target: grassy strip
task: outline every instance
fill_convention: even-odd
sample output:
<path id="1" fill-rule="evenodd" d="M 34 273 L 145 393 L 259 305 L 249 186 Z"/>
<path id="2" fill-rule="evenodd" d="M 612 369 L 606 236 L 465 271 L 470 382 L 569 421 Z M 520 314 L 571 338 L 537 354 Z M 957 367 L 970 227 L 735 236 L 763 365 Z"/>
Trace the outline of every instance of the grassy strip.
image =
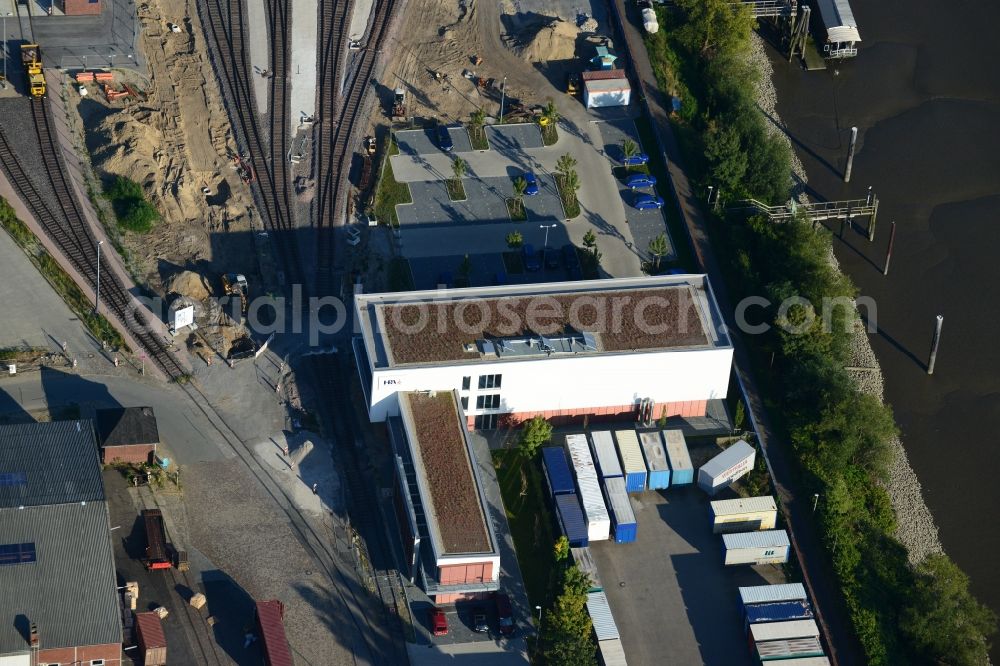
<path id="1" fill-rule="evenodd" d="M 522 222 L 527 220 L 527 215 L 523 200 L 519 200 L 513 197 L 506 199 L 506 204 L 508 213 L 512 221 L 517 222 Z"/>
<path id="2" fill-rule="evenodd" d="M 387 269 L 388 273 L 387 277 L 388 289 L 393 292 L 404 291 L 411 291 L 415 289 L 409 262 L 405 257 L 393 257 L 389 262 Z"/>
<path id="3" fill-rule="evenodd" d="M 547 608 L 556 591 L 556 564 L 553 547 L 555 540 L 550 512 L 547 506 L 541 472 L 535 462 L 524 460 L 519 450 L 509 449 L 492 453 L 502 497 L 517 555 L 519 565 L 531 606 L 540 605 Z"/>
<path id="4" fill-rule="evenodd" d="M 568 219 L 574 219 L 582 213 L 576 193 L 564 187 L 564 176 L 558 173 L 554 176 L 556 183 L 560 198 L 562 202 L 563 208 Z"/>
<path id="5" fill-rule="evenodd" d="M 546 125 L 540 125 L 541 133 L 543 141 L 543 145 L 547 147 L 556 144 L 558 141 L 558 130 L 555 123 L 550 123 Z"/>
<path id="6" fill-rule="evenodd" d="M 448 194 L 451 201 L 461 201 L 466 200 L 467 196 L 461 179 L 452 178 L 445 181 Z"/>
<path id="7" fill-rule="evenodd" d="M 472 148 L 475 150 L 489 150 L 490 148 L 486 132 L 484 127 L 479 127 L 469 126 L 468 131 Z"/>
<path id="8" fill-rule="evenodd" d="M 98 340 L 105 342 L 113 349 L 128 350 L 125 341 L 115 328 L 101 315 L 93 312 L 93 301 L 81 291 L 77 285 L 42 246 L 24 223 L 17 219 L 15 212 L 5 200 L 0 199 L 0 224 L 22 249 L 30 260 L 58 294 Z"/>
<path id="9" fill-rule="evenodd" d="M 390 140 L 381 177 L 376 189 L 374 204 L 376 219 L 380 221 L 387 221 L 392 227 L 399 227 L 399 222 L 396 213 L 396 205 L 413 203 L 408 184 L 396 181 L 389 157 L 398 154 L 398 147 L 394 140 Z"/>

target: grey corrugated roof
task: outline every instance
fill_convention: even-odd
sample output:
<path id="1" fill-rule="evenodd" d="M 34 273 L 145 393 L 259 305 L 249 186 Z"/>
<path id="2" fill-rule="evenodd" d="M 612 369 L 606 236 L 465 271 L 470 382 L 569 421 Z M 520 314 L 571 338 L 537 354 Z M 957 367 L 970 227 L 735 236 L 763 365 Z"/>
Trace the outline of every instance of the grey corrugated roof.
<path id="1" fill-rule="evenodd" d="M 154 444 L 159 443 L 159 437 L 156 419 L 152 407 L 131 407 L 129 408 L 101 409 L 96 411 L 96 429 L 100 446 L 117 446 L 141 444 Z"/>
<path id="2" fill-rule="evenodd" d="M 77 420 L 0 426 L 0 473 L 25 473 L 27 483 L 18 485 L 0 485 L 0 508 L 104 500 L 98 453 L 91 422 L 87 420 Z"/>
<path id="3" fill-rule="evenodd" d="M 116 582 L 107 508 L 103 500 L 83 503 L 0 509 L 0 543 L 35 543 L 36 562 L 0 566 L 0 654 L 25 650 L 28 644 L 15 620 L 20 616 L 38 626 L 41 648 L 50 648 L 120 643 L 122 639 L 121 617 L 116 596 Z"/>

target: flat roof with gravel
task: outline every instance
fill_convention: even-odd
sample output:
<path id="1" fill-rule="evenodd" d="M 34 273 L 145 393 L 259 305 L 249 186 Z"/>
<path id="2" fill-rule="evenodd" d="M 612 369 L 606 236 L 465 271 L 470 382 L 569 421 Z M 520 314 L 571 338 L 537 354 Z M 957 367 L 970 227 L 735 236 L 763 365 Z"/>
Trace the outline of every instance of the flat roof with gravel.
<path id="1" fill-rule="evenodd" d="M 663 276 L 366 295 L 355 296 L 355 306 L 369 356 L 375 368 L 512 360 L 533 356 L 624 353 L 723 347 L 731 345 L 706 276 L 700 275 Z"/>

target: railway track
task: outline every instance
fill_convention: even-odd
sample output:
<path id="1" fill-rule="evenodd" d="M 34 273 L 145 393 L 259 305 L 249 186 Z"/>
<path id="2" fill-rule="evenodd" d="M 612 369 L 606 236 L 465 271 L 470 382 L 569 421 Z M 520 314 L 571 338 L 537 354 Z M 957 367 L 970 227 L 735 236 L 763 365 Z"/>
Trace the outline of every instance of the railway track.
<path id="1" fill-rule="evenodd" d="M 243 0 L 208 0 L 197 3 L 206 37 L 215 55 L 212 60 L 228 101 L 229 115 L 241 154 L 248 157 L 256 176 L 252 190 L 266 226 L 275 239 L 280 263 L 285 269 L 285 282 L 304 284 L 294 218 L 289 192 L 291 187 L 288 158 L 289 119 L 287 63 L 289 28 L 289 0 L 267 0 L 266 10 L 271 26 L 270 106 L 268 132 L 264 132 L 257 121 L 256 104 L 245 42 L 245 9 Z"/>
<path id="2" fill-rule="evenodd" d="M 50 183 L 55 198 L 51 201 L 41 194 L 34 184 L 39 174 L 28 174 L 0 127 L 0 161 L 12 183 L 46 234 L 59 248 L 66 258 L 92 289 L 96 286 L 97 262 L 97 245 L 67 178 L 60 154 L 60 146 L 51 123 L 44 99 L 34 99 L 29 103 L 38 141 L 37 145 L 44 164 L 45 176 Z M 172 354 L 166 342 L 150 329 L 148 317 L 135 303 L 119 278 L 112 270 L 103 270 L 100 279 L 100 290 L 102 301 L 112 315 L 121 322 L 157 366 L 172 380 L 186 374 L 186 370 Z"/>

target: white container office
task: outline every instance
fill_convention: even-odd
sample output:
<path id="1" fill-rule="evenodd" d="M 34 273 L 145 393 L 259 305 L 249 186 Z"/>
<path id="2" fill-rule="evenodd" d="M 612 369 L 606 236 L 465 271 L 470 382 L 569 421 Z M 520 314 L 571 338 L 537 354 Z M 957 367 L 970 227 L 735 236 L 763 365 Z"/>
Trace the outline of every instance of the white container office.
<path id="1" fill-rule="evenodd" d="M 777 509 L 774 498 L 770 496 L 740 498 L 728 500 L 718 500 L 710 502 L 710 512 L 712 517 L 714 533 L 740 532 L 774 529 L 776 523 Z"/>
<path id="2" fill-rule="evenodd" d="M 788 561 L 790 545 L 787 533 L 783 530 L 767 530 L 765 531 L 728 534 L 723 534 L 724 560 L 724 565 L 760 564 L 783 563 Z"/>
<path id="3" fill-rule="evenodd" d="M 698 472 L 698 486 L 709 494 L 714 495 L 721 490 L 727 488 L 736 480 L 750 472 L 754 467 L 756 450 L 744 440 L 740 440 L 713 458 L 700 468 Z"/>
<path id="4" fill-rule="evenodd" d="M 599 475 L 603 479 L 623 476 L 619 462 L 613 437 L 610 431 L 592 431 L 590 435 L 591 448 Z"/>
<path id="5" fill-rule="evenodd" d="M 611 523 L 609 514 L 604 501 L 598 477 L 594 471 L 582 474 L 578 473 L 577 480 L 579 495 L 587 526 L 588 538 L 590 542 L 605 540 L 610 538 Z"/>
<path id="6" fill-rule="evenodd" d="M 804 586 L 800 583 L 789 583 L 787 584 L 750 586 L 739 587 L 739 593 L 742 606 L 757 604 L 790 601 L 807 600 L 807 595 Z"/>
<path id="7" fill-rule="evenodd" d="M 751 641 L 755 643 L 778 640 L 788 640 L 800 638 L 818 638 L 820 634 L 818 626 L 814 619 L 783 622 L 756 624 L 751 625 L 749 633 Z"/>
<path id="8" fill-rule="evenodd" d="M 627 492 L 640 492 L 646 489 L 647 470 L 635 430 L 617 430 L 615 434 L 625 479 Z"/>
<path id="9" fill-rule="evenodd" d="M 627 662 L 622 644 L 620 638 L 598 641 L 598 654 L 600 666 L 627 666 Z"/>
<path id="10" fill-rule="evenodd" d="M 639 436 L 641 447 L 649 473 L 647 483 L 648 489 L 652 490 L 669 488 L 671 473 L 663 443 L 659 432 L 641 432 Z"/>
<path id="11" fill-rule="evenodd" d="M 591 618 L 595 635 L 598 641 L 612 640 L 620 638 L 618 629 L 615 622 L 605 592 L 588 592 L 586 604 Z"/>
<path id="12" fill-rule="evenodd" d="M 694 472 L 685 438 L 681 430 L 674 429 L 662 431 L 666 451 L 671 470 L 671 483 L 675 486 L 692 484 L 694 480 Z"/>

